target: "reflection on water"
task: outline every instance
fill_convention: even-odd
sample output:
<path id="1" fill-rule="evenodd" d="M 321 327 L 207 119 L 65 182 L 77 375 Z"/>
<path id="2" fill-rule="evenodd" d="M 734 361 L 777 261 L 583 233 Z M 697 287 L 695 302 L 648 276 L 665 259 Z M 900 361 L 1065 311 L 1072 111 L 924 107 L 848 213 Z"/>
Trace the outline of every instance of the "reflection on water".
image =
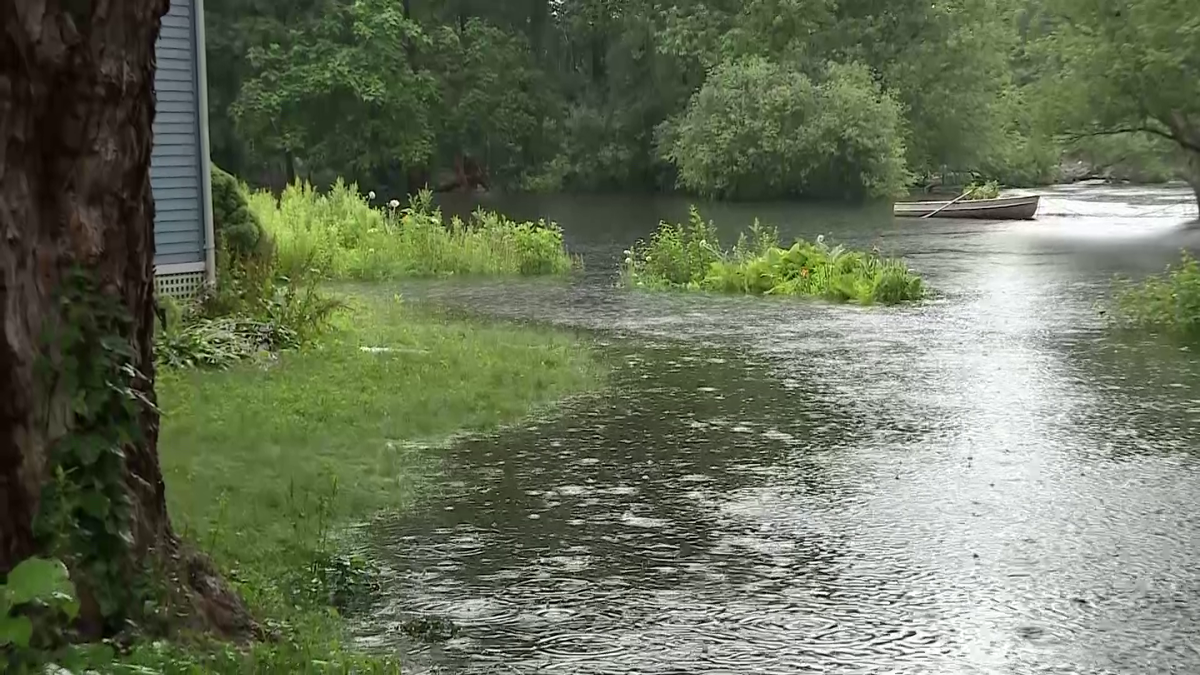
<path id="1" fill-rule="evenodd" d="M 381 552 L 393 571 L 387 598 L 362 629 L 364 642 L 405 652 L 415 671 L 622 673 L 1171 673 L 1200 672 L 1200 367 L 1190 352 L 1159 340 L 1108 337 L 1094 311 L 1113 273 L 1138 274 L 1159 269 L 1200 234 L 1175 224 L 1188 214 L 1180 191 L 1067 188 L 1044 200 L 1045 215 L 1033 223 L 896 222 L 874 210 L 774 207 L 773 220 L 790 234 L 834 232 L 839 240 L 902 252 L 944 295 L 919 307 L 862 309 L 784 300 L 630 293 L 611 287 L 613 263 L 631 240 L 687 207 L 680 202 L 594 200 L 508 207 L 538 209 L 562 222 L 574 247 L 586 254 L 590 272 L 568 283 L 433 284 L 405 287 L 405 294 L 492 315 L 528 318 L 593 329 L 619 366 L 611 392 L 574 403 L 558 417 L 461 444 L 448 455 L 446 495 L 377 531 Z M 394 627 L 405 617 L 426 612 L 448 615 L 464 627 L 462 638 L 434 647 L 407 644 Z M 729 232 L 766 208 L 727 206 L 713 217 Z M 1099 214 L 1101 203 L 1117 204 L 1128 229 Z"/>

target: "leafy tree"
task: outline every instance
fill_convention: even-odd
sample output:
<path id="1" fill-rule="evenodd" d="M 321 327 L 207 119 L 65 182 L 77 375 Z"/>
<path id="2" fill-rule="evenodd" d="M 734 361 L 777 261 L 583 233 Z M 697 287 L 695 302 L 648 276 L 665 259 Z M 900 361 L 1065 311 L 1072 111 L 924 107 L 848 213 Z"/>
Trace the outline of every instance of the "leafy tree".
<path id="1" fill-rule="evenodd" d="M 248 137 L 265 145 L 257 151 L 283 153 L 290 158 L 300 154 L 320 166 L 338 167 L 361 175 L 383 170 L 397 162 L 402 165 L 421 164 L 431 155 L 434 139 L 429 110 L 437 95 L 436 83 L 429 73 L 414 68 L 405 45 L 428 44 L 429 39 L 417 24 L 404 16 L 402 8 L 387 0 L 358 0 L 349 4 L 327 3 L 323 12 L 293 31 L 286 42 L 250 48 L 247 59 L 257 73 L 244 82 L 233 111 L 239 127 Z"/>
<path id="2" fill-rule="evenodd" d="M 1010 120 L 1003 101 L 1011 86 L 1010 57 L 1016 46 L 1015 14 L 1003 0 L 902 0 L 883 3 L 873 0 L 842 0 L 827 39 L 831 50 L 870 65 L 887 88 L 904 106 L 908 129 L 908 163 L 919 174 L 935 174 L 946 169 L 959 171 L 978 170 L 987 164 L 995 165 L 1005 145 L 1012 141 L 1003 128 Z"/>
<path id="3" fill-rule="evenodd" d="M 863 65 L 828 65 L 823 81 L 816 83 L 798 70 L 758 57 L 748 57 L 717 66 L 682 115 L 662 127 L 662 155 L 677 167 L 682 186 L 707 195 L 729 198 L 757 198 L 794 195 L 888 196 L 900 190 L 908 179 L 903 157 L 901 107 L 883 92 Z"/>
<path id="4" fill-rule="evenodd" d="M 453 156 L 465 155 L 480 158 L 488 165 L 509 173 L 518 173 L 529 159 L 525 151 L 537 141 L 541 118 L 548 115 L 551 99 L 546 80 L 535 64 L 524 35 L 504 30 L 473 17 L 461 31 L 448 27 L 437 28 L 432 32 L 430 60 L 440 92 L 434 113 L 436 141 L 443 154 Z"/>
<path id="5" fill-rule="evenodd" d="M 817 84 L 826 81 L 829 63 L 862 63 L 876 85 L 900 106 L 905 163 L 915 178 L 970 173 L 1012 184 L 1044 183 L 1055 178 L 1062 149 L 1050 126 L 1078 135 L 1153 125 L 1153 133 L 1187 139 L 1188 107 L 1176 100 L 1145 116 L 1117 100 L 1147 101 L 1152 112 L 1160 99 L 1195 90 L 1195 20 L 1174 0 L 1102 0 L 740 0 L 297 0 L 210 0 L 209 53 L 214 154 L 238 175 L 248 168 L 277 165 L 381 186 L 401 169 L 425 174 L 469 160 L 483 165 L 493 183 L 555 189 L 668 189 L 693 183 L 678 179 L 679 164 L 667 160 L 654 139 L 664 121 L 681 119 L 704 87 L 721 66 L 753 57 L 767 59 Z M 863 183 L 850 172 L 848 185 L 820 189 L 853 193 Z M 1080 111 L 1106 110 L 1103 116 L 1079 120 Z M 1111 79 L 1107 59 L 1123 63 Z M 826 146 L 805 151 L 833 152 Z"/>
<path id="6" fill-rule="evenodd" d="M 1186 159 L 1186 175 L 1200 203 L 1200 13 L 1189 3 L 1170 0 L 1051 0 L 1047 6 L 1051 31 L 1044 53 L 1053 60 L 1054 69 L 1044 84 L 1048 115 L 1070 139 L 1106 135 L 1140 134 L 1162 138 L 1174 144 Z"/>
<path id="7" fill-rule="evenodd" d="M 215 161 L 239 175 L 277 163 L 283 156 L 276 151 L 278 144 L 259 137 L 254 137 L 237 128 L 233 114 L 234 106 L 245 80 L 252 78 L 255 72 L 249 58 L 251 49 L 290 44 L 292 39 L 307 35 L 307 27 L 322 11 L 324 0 L 298 0 L 286 3 L 275 0 L 208 0 L 205 8 L 211 153 Z M 256 152 L 250 144 L 260 146 Z"/>

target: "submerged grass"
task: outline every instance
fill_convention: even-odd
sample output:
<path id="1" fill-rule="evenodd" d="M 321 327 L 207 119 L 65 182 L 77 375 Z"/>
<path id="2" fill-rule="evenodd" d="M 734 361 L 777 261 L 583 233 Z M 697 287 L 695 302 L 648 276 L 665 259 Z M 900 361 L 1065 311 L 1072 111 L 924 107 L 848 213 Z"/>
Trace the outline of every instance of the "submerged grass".
<path id="1" fill-rule="evenodd" d="M 1118 327 L 1168 332 L 1191 338 L 1200 337 L 1200 264 L 1192 254 L 1184 251 L 1178 264 L 1170 266 L 1160 275 L 1152 276 L 1138 283 L 1126 281 L 1118 288 L 1111 318 Z"/>
<path id="2" fill-rule="evenodd" d="M 178 530 L 209 552 L 268 626 L 284 636 L 280 641 L 241 648 L 208 642 L 143 644 L 110 672 L 141 665 L 165 673 L 354 673 L 397 672 L 395 663 L 346 648 L 337 609 L 372 591 L 371 567 L 350 552 L 338 534 L 349 523 L 410 505 L 437 467 L 437 452 L 419 449 L 413 442 L 512 422 L 538 406 L 599 385 L 604 374 L 592 355 L 570 336 L 554 332 L 443 319 L 405 306 L 398 298 L 343 297 L 348 307 L 335 317 L 333 330 L 314 345 L 281 354 L 273 361 L 242 362 L 222 371 L 165 370 L 158 386 L 164 415 L 159 445 L 171 516 Z"/>
<path id="3" fill-rule="evenodd" d="M 409 207 L 373 208 L 357 189 L 339 181 L 326 193 L 317 192 L 310 186 L 295 184 L 286 189 L 277 203 L 272 194 L 263 191 L 249 197 L 251 208 L 272 238 L 280 269 L 285 275 L 298 276 L 315 270 L 328 279 L 368 280 L 455 275 L 548 275 L 568 273 L 577 261 L 566 251 L 560 227 L 550 222 L 515 222 L 496 212 L 478 211 L 466 222 L 454 217 L 446 224 L 428 192 L 418 195 Z"/>
<path id="4" fill-rule="evenodd" d="M 756 220 L 749 233 L 743 233 L 730 251 L 720 247 L 714 225 L 702 219 L 698 211 L 692 208 L 688 225 L 663 223 L 655 234 L 626 252 L 622 275 L 625 285 L 644 288 L 703 290 L 760 295 L 796 295 L 818 297 L 839 302 L 893 304 L 920 299 L 925 292 L 922 280 L 900 260 L 883 258 L 874 253 L 848 250 L 841 246 L 829 247 L 820 236 L 814 243 L 799 240 L 785 248 L 780 242 L 777 230 L 762 227 Z"/>

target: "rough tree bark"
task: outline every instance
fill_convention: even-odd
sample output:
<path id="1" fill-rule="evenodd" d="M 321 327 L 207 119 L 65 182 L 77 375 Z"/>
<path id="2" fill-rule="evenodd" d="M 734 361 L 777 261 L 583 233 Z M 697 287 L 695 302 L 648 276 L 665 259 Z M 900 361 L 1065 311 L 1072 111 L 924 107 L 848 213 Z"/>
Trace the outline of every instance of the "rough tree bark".
<path id="1" fill-rule="evenodd" d="M 0 0 L 0 330 L 0 575 L 40 549 L 32 527 L 47 474 L 48 450 L 72 428 L 71 400 L 34 371 L 55 356 L 43 336 L 62 322 L 57 294 L 69 270 L 83 268 L 102 292 L 122 303 L 132 317 L 132 332 L 127 337 L 136 356 L 134 365 L 144 376 L 133 384 L 153 401 L 153 205 L 149 179 L 153 101 L 154 45 L 168 0 L 94 0 L 88 4 L 59 0 Z M 148 407 L 142 416 L 142 439 L 125 447 L 124 484 L 133 506 L 131 560 L 153 563 L 164 572 L 170 592 L 186 611 L 188 627 L 211 629 L 231 637 L 249 636 L 255 628 L 240 599 L 230 591 L 208 562 L 177 539 L 170 526 L 157 450 L 158 414 Z M 95 616 L 85 618 L 84 625 L 102 625 Z"/>
<path id="2" fill-rule="evenodd" d="M 1166 118 L 1161 120 L 1170 131 L 1169 137 L 1179 145 L 1187 157 L 1186 178 L 1193 189 L 1198 209 L 1200 209 L 1200 121 L 1195 115 L 1180 111 L 1172 111 Z"/>

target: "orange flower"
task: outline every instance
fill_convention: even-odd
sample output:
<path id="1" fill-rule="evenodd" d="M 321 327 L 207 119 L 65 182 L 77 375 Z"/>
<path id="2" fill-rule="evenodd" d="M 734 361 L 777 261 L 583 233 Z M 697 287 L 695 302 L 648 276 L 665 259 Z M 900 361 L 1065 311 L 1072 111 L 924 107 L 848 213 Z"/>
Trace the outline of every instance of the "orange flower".
<path id="1" fill-rule="evenodd" d="M 809 274 L 809 270 L 805 267 L 802 267 L 801 274 L 801 276 L 807 278 Z"/>

